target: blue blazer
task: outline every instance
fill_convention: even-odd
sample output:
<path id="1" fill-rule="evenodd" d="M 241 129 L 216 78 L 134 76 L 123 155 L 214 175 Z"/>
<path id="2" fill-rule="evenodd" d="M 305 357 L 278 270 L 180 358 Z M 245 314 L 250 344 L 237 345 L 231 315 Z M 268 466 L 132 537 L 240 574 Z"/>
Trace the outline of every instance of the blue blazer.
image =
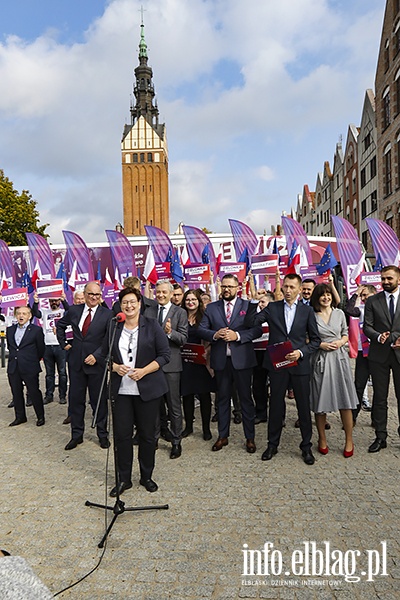
<path id="1" fill-rule="evenodd" d="M 319 348 L 321 341 L 313 308 L 298 300 L 295 317 L 289 334 L 287 331 L 284 313 L 284 300 L 271 302 L 256 316 L 256 322 L 260 324 L 267 322 L 269 326 L 269 337 L 268 344 L 270 345 L 290 340 L 294 350 L 300 350 L 304 356 L 298 361 L 298 366 L 291 367 L 287 370 L 291 373 L 299 375 L 305 375 L 310 374 L 310 355 Z M 269 370 L 273 370 L 272 362 L 266 349 L 263 366 Z"/>
<path id="2" fill-rule="evenodd" d="M 201 338 L 211 342 L 210 366 L 215 370 L 223 370 L 225 366 L 226 362 L 227 343 L 221 339 L 213 340 L 215 334 L 219 329 L 227 327 L 232 330 L 239 333 L 240 337 L 240 341 L 230 342 L 231 356 L 232 364 L 235 369 L 246 369 L 256 366 L 257 361 L 252 340 L 262 336 L 262 330 L 261 325 L 253 325 L 256 304 L 252 304 L 248 301 L 237 297 L 231 319 L 229 325 L 226 319 L 223 300 L 218 300 L 207 305 L 204 315 L 198 329 L 198 333 Z"/>
<path id="3" fill-rule="evenodd" d="M 15 342 L 15 333 L 18 325 L 12 325 L 6 329 L 6 340 L 9 353 L 7 369 L 7 373 L 14 374 L 18 368 L 20 375 L 34 375 L 41 372 L 40 360 L 44 356 L 45 348 L 43 329 L 37 325 L 29 324 L 19 346 Z"/>
<path id="4" fill-rule="evenodd" d="M 63 349 L 69 343 L 65 335 L 66 328 L 71 324 L 73 331 L 72 347 L 67 353 L 67 359 L 70 367 L 76 371 L 82 369 L 86 374 L 102 373 L 103 368 L 98 361 L 100 357 L 102 344 L 107 330 L 108 324 L 113 315 L 109 309 L 99 306 L 97 308 L 85 337 L 83 337 L 79 325 L 85 304 L 71 306 L 61 319 L 57 323 L 56 327 L 57 337 L 59 344 Z M 84 359 L 90 354 L 94 355 L 97 362 L 92 366 L 84 364 Z"/>
<path id="5" fill-rule="evenodd" d="M 135 366 L 140 369 L 155 360 L 160 365 L 160 369 L 145 376 L 137 382 L 141 399 L 145 402 L 162 396 L 168 392 L 168 384 L 162 368 L 167 364 L 170 358 L 170 349 L 168 339 L 162 328 L 155 319 L 139 315 L 139 321 L 138 342 Z M 111 353 L 113 362 L 118 364 L 122 364 L 122 357 L 119 348 L 119 342 L 124 325 L 123 323 L 117 323 L 116 328 L 116 332 Z M 113 398 L 117 397 L 122 378 L 118 373 L 112 371 L 111 380 Z M 108 338 L 108 332 L 103 341 L 100 361 L 103 366 L 109 351 Z M 114 323 L 109 323 L 109 330 L 115 326 Z"/>

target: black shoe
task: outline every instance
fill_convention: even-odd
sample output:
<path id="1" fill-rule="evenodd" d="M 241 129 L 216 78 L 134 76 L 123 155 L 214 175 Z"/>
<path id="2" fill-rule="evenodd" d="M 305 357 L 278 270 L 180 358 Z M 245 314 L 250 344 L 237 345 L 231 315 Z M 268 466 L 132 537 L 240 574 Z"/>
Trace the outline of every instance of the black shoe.
<path id="1" fill-rule="evenodd" d="M 126 490 L 132 488 L 132 483 L 130 482 L 121 482 L 120 481 L 118 490 L 120 495 Z M 116 497 L 117 495 L 117 487 L 115 486 L 110 492 L 110 497 Z"/>
<path id="2" fill-rule="evenodd" d="M 182 452 L 182 448 L 180 443 L 178 444 L 173 444 L 171 449 L 170 456 L 171 459 L 179 458 L 181 456 Z"/>
<path id="3" fill-rule="evenodd" d="M 73 449 L 77 447 L 78 444 L 82 444 L 83 442 L 83 437 L 81 436 L 77 438 L 72 438 L 65 447 L 65 450 L 68 451 Z"/>
<path id="4" fill-rule="evenodd" d="M 210 430 L 203 432 L 203 440 L 208 441 L 212 439 L 212 435 Z"/>
<path id="5" fill-rule="evenodd" d="M 44 425 L 45 423 L 45 418 L 43 417 L 44 418 L 37 419 L 36 425 L 39 427 Z"/>
<path id="6" fill-rule="evenodd" d="M 157 491 L 158 489 L 158 485 L 151 479 L 143 480 L 145 479 L 140 479 L 140 485 L 144 486 L 145 487 L 147 491 L 152 493 Z"/>
<path id="7" fill-rule="evenodd" d="M 99 441 L 100 447 L 104 449 L 108 449 L 110 446 L 111 445 L 109 440 L 108 437 L 102 437 L 98 439 L 100 440 Z"/>
<path id="8" fill-rule="evenodd" d="M 172 442 L 172 435 L 168 428 L 167 430 L 162 429 L 160 433 L 160 435 L 164 440 L 168 442 Z"/>
<path id="9" fill-rule="evenodd" d="M 72 417 L 68 416 L 64 419 L 63 423 L 64 425 L 72 423 L 71 422 L 71 418 Z"/>
<path id="10" fill-rule="evenodd" d="M 266 461 L 271 460 L 273 456 L 277 454 L 278 451 L 276 447 L 272 446 L 268 446 L 266 450 L 264 452 L 261 457 L 261 460 Z"/>
<path id="11" fill-rule="evenodd" d="M 193 434 L 193 429 L 192 427 L 188 427 L 186 426 L 182 433 L 182 437 L 185 438 L 192 434 Z"/>
<path id="12" fill-rule="evenodd" d="M 17 418 L 12 422 L 8 425 L 11 426 L 16 426 L 27 422 L 27 418 L 26 417 L 24 418 Z"/>
<path id="13" fill-rule="evenodd" d="M 235 414 L 234 417 L 233 422 L 236 424 L 241 424 L 242 422 L 242 418 L 240 414 Z"/>
<path id="14" fill-rule="evenodd" d="M 63 404 L 63 405 L 67 403 L 67 401 L 65 397 L 59 399 L 59 404 Z"/>
<path id="15" fill-rule="evenodd" d="M 26 404 L 25 402 L 26 407 L 31 407 L 33 405 L 31 401 L 28 399 L 26 399 Z"/>
<path id="16" fill-rule="evenodd" d="M 254 421 L 255 426 L 256 425 L 261 423 L 265 423 L 267 422 L 267 418 L 263 419 L 256 417 Z"/>
<path id="17" fill-rule="evenodd" d="M 307 449 L 309 450 L 303 450 L 302 453 L 302 457 L 306 465 L 313 465 L 315 462 L 315 458 L 313 454 L 312 453 L 311 449 Z"/>
<path id="18" fill-rule="evenodd" d="M 387 448 L 387 441 L 379 438 L 376 438 L 373 443 L 369 446 L 368 452 L 370 453 L 374 453 L 378 452 L 382 449 Z"/>
<path id="19" fill-rule="evenodd" d="M 52 402 L 53 402 L 53 397 L 51 396 L 45 396 L 43 400 L 43 404 L 46 405 Z"/>
<path id="20" fill-rule="evenodd" d="M 211 422 L 218 422 L 218 415 L 216 412 L 211 419 Z"/>
<path id="21" fill-rule="evenodd" d="M 13 400 L 8 404 L 8 408 L 13 408 L 14 406 L 14 402 Z"/>

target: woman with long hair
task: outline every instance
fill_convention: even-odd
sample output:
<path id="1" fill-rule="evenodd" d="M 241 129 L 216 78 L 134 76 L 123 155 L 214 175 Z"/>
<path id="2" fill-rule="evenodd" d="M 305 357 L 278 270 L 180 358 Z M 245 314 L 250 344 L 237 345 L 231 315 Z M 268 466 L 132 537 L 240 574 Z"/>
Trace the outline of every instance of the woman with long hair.
<path id="1" fill-rule="evenodd" d="M 211 407 L 211 392 L 215 391 L 215 387 L 214 380 L 209 368 L 204 364 L 197 364 L 184 359 L 183 362 L 183 370 L 181 378 L 181 390 L 185 423 L 185 428 L 181 436 L 186 437 L 193 433 L 194 407 L 195 395 L 199 398 L 202 423 L 203 439 L 207 441 L 212 439 L 212 435 L 210 429 Z M 187 290 L 183 296 L 182 307 L 187 312 L 188 318 L 188 337 L 187 344 L 193 344 L 200 345 L 203 343 L 198 334 L 197 330 L 205 310 L 201 297 L 201 290 Z M 206 354 L 206 348 L 204 348 L 204 354 Z"/>
<path id="2" fill-rule="evenodd" d="M 325 430 L 326 418 L 326 413 L 340 411 L 341 418 L 345 435 L 345 446 L 343 452 L 345 458 L 351 457 L 354 452 L 354 446 L 352 434 L 353 428 L 353 417 L 352 410 L 356 408 L 358 402 L 354 386 L 349 358 L 346 346 L 348 339 L 348 330 L 344 313 L 336 307 L 336 303 L 330 286 L 326 284 L 319 284 L 315 286 L 309 302 L 314 309 L 321 341 L 320 348 L 312 357 L 313 374 L 311 378 L 311 407 L 314 413 L 319 436 L 318 443 L 318 451 L 325 456 L 329 450 L 327 443 Z"/>

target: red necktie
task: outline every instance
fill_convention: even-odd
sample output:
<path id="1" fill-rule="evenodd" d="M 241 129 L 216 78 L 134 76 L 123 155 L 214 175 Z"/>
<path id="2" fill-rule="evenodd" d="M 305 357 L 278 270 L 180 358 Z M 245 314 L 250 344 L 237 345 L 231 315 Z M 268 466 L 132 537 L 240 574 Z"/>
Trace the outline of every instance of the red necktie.
<path id="1" fill-rule="evenodd" d="M 91 323 L 91 308 L 89 308 L 88 311 L 88 313 L 83 323 L 82 330 L 82 336 L 85 337 Z"/>
<path id="2" fill-rule="evenodd" d="M 226 306 L 226 318 L 229 325 L 231 319 L 232 313 L 232 306 L 231 302 L 228 302 Z"/>

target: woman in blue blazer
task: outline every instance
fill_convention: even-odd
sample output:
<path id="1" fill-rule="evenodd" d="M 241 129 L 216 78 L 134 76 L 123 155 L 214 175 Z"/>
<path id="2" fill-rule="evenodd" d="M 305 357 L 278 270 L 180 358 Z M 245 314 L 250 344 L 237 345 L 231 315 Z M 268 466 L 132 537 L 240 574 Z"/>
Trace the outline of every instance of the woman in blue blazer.
<path id="1" fill-rule="evenodd" d="M 156 441 L 155 431 L 161 397 L 169 390 L 162 367 L 169 362 L 170 354 L 168 339 L 157 321 L 140 314 L 141 299 L 139 291 L 125 287 L 118 295 L 122 311 L 121 321 L 115 325 L 111 322 L 109 332 L 116 326 L 116 332 L 111 353 L 112 366 L 111 383 L 111 392 L 115 401 L 113 418 L 118 460 L 118 481 L 109 494 L 114 497 L 132 487 L 131 477 L 133 461 L 133 449 L 132 440 L 134 423 L 137 430 L 139 444 L 138 449 L 138 457 L 140 468 L 140 483 L 150 492 L 157 492 L 158 486 L 152 479 L 155 460 Z M 103 344 L 102 354 L 104 359 L 108 354 L 109 346 L 108 335 Z"/>

